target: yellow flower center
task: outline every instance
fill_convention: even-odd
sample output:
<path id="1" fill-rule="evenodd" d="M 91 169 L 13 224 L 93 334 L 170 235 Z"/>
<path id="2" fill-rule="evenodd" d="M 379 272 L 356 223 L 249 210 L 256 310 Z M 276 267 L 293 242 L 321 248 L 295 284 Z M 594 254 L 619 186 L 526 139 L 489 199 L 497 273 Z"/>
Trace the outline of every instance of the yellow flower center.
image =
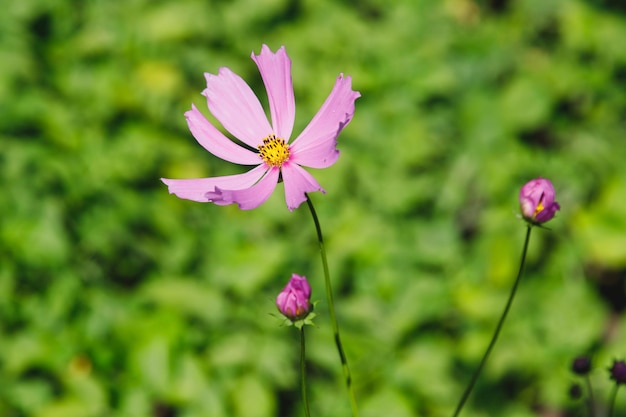
<path id="1" fill-rule="evenodd" d="M 290 153 L 289 147 L 283 138 L 277 138 L 273 133 L 263 140 L 263 144 L 258 146 L 258 149 L 261 157 L 267 165 L 272 166 L 281 167 L 283 163 L 289 159 Z"/>

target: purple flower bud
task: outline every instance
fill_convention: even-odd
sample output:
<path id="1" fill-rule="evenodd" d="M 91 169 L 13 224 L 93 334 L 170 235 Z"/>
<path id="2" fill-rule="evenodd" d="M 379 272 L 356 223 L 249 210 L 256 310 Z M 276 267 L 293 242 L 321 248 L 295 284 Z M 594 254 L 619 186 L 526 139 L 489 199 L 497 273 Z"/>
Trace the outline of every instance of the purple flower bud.
<path id="1" fill-rule="evenodd" d="M 583 355 L 575 358 L 572 364 L 572 371 L 579 375 L 584 375 L 588 374 L 591 370 L 592 366 L 591 359 L 587 356 Z"/>
<path id="2" fill-rule="evenodd" d="M 570 386 L 569 393 L 570 398 L 575 400 L 581 398 L 583 393 L 582 388 L 580 384 L 575 383 Z"/>
<path id="3" fill-rule="evenodd" d="M 548 180 L 542 178 L 538 178 L 530 181 L 523 186 L 519 196 L 522 215 L 526 220 L 534 224 L 540 224 L 551 220 L 554 216 L 556 211 L 560 209 L 560 205 L 554 200 L 555 196 L 555 191 L 552 183 Z"/>
<path id="4" fill-rule="evenodd" d="M 626 384 L 626 362 L 622 360 L 619 361 L 615 359 L 611 368 L 609 368 L 610 378 L 616 382 L 616 384 Z"/>
<path id="5" fill-rule="evenodd" d="M 306 278 L 293 273 L 291 279 L 282 291 L 277 297 L 276 302 L 279 311 L 286 317 L 293 322 L 305 318 L 310 311 L 311 307 L 310 300 L 311 288 Z"/>

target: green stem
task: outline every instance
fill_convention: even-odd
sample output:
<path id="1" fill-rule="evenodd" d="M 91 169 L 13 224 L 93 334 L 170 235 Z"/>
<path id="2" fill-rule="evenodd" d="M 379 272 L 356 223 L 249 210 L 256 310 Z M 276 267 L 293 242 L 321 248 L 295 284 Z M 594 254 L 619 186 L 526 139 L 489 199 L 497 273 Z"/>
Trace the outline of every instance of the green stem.
<path id="1" fill-rule="evenodd" d="M 358 417 L 359 415 L 355 396 L 352 384 L 352 379 L 346 356 L 344 352 L 340 337 L 339 328 L 335 312 L 329 270 L 327 258 L 321 227 L 315 210 L 312 202 L 307 193 L 307 203 L 314 221 L 318 239 L 323 267 L 325 279 L 326 294 L 335 343 L 339 354 L 345 379 L 346 386 L 348 391 L 353 417 Z"/>
<path id="2" fill-rule="evenodd" d="M 301 355 L 300 359 L 301 365 L 301 382 L 302 396 L 304 405 L 305 415 L 306 417 L 310 417 L 309 405 L 308 400 L 306 384 L 306 379 L 305 348 L 305 331 L 303 325 L 300 329 L 301 341 Z"/>
<path id="3" fill-rule="evenodd" d="M 589 417 L 594 417 L 594 415 L 595 403 L 593 394 L 592 387 L 589 375 L 588 374 L 584 377 L 588 393 L 588 399 Z"/>
<path id="4" fill-rule="evenodd" d="M 517 277 L 513 286 L 504 310 L 501 316 L 491 340 L 478 367 L 473 375 L 471 380 L 461 398 L 453 415 L 453 417 L 457 417 L 460 413 L 465 403 L 470 395 L 477 380 L 495 344 L 511 306 L 521 278 L 525 263 L 532 225 L 528 224 L 527 226 L 527 230 Z"/>
<path id="5" fill-rule="evenodd" d="M 617 392 L 619 388 L 619 384 L 616 383 L 612 391 L 611 398 L 609 404 L 609 408 L 608 417 L 612 417 L 613 415 L 614 407 L 616 399 Z"/>

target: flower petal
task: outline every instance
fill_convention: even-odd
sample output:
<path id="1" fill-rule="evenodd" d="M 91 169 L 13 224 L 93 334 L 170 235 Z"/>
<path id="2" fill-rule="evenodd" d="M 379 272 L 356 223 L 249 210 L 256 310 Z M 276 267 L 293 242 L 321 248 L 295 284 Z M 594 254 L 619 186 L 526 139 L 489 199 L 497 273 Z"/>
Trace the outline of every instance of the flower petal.
<path id="1" fill-rule="evenodd" d="M 325 191 L 314 178 L 311 174 L 298 165 L 290 162 L 282 165 L 282 174 L 285 190 L 286 202 L 289 210 L 292 211 L 297 208 L 300 204 L 306 200 L 305 193 L 317 191 L 325 192 Z"/>
<path id="2" fill-rule="evenodd" d="M 290 146 L 294 156 L 294 161 L 305 166 L 320 168 L 328 167 L 334 163 L 338 156 L 336 149 L 336 138 L 344 127 L 351 121 L 355 110 L 354 101 L 361 96 L 359 92 L 351 90 L 351 77 L 344 77 L 342 73 L 337 79 L 332 91 L 318 112 L 309 124 Z"/>
<path id="3" fill-rule="evenodd" d="M 258 165 L 261 161 L 259 155 L 251 151 L 240 146 L 228 138 L 210 123 L 196 107 L 192 104 L 192 109 L 185 114 L 189 128 L 197 142 L 214 155 L 227 161 L 244 165 Z"/>
<path id="4" fill-rule="evenodd" d="M 215 191 L 217 187 L 224 188 L 242 189 L 251 187 L 258 181 L 267 169 L 266 165 L 262 164 L 243 174 L 217 177 L 192 179 L 171 179 L 161 178 L 161 181 L 165 183 L 168 187 L 170 194 L 174 194 L 179 198 L 191 200 L 199 202 L 211 202 L 212 200 L 207 197 L 207 193 Z"/>
<path id="5" fill-rule="evenodd" d="M 231 134 L 251 147 L 256 148 L 266 136 L 273 133 L 260 102 L 246 82 L 228 68 L 222 67 L 217 76 L 206 72 L 207 87 L 203 93 L 207 98 L 209 110 Z"/>
<path id="6" fill-rule="evenodd" d="M 293 146 L 290 148 L 291 154 L 291 161 L 297 164 L 313 168 L 325 168 L 334 164 L 339 157 L 340 151 L 336 149 L 336 139 L 331 142 L 325 142 L 321 141 L 303 150 Z"/>
<path id="7" fill-rule="evenodd" d="M 239 208 L 243 210 L 249 210 L 257 207 L 267 200 L 274 190 L 278 181 L 280 169 L 274 166 L 255 184 L 250 187 L 243 189 L 223 189 L 220 187 L 216 187 L 215 191 L 207 194 L 211 201 L 219 205 L 225 205 L 234 203 L 238 204 Z"/>
<path id="8" fill-rule="evenodd" d="M 283 45 L 274 55 L 267 45 L 263 45 L 260 55 L 256 56 L 252 53 L 252 58 L 258 67 L 267 91 L 270 108 L 273 129 L 275 134 L 279 137 L 288 141 L 292 133 L 295 117 L 295 101 L 291 73 L 291 62 Z"/>
<path id="9" fill-rule="evenodd" d="M 560 206 L 557 202 L 553 202 L 553 203 L 546 207 L 540 212 L 535 216 L 535 221 L 539 223 L 543 223 L 548 221 L 552 219 L 555 215 L 556 211 L 560 210 Z"/>

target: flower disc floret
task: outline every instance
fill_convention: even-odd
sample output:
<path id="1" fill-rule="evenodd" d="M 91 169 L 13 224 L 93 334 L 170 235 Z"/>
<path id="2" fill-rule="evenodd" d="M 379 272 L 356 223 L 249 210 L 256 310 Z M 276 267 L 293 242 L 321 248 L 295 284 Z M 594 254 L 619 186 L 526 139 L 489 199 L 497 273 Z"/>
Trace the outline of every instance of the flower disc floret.
<path id="1" fill-rule="evenodd" d="M 269 166 L 280 167 L 289 159 L 290 153 L 289 147 L 283 138 L 277 138 L 273 133 L 263 140 L 263 144 L 258 146 L 259 153 L 264 162 Z"/>

